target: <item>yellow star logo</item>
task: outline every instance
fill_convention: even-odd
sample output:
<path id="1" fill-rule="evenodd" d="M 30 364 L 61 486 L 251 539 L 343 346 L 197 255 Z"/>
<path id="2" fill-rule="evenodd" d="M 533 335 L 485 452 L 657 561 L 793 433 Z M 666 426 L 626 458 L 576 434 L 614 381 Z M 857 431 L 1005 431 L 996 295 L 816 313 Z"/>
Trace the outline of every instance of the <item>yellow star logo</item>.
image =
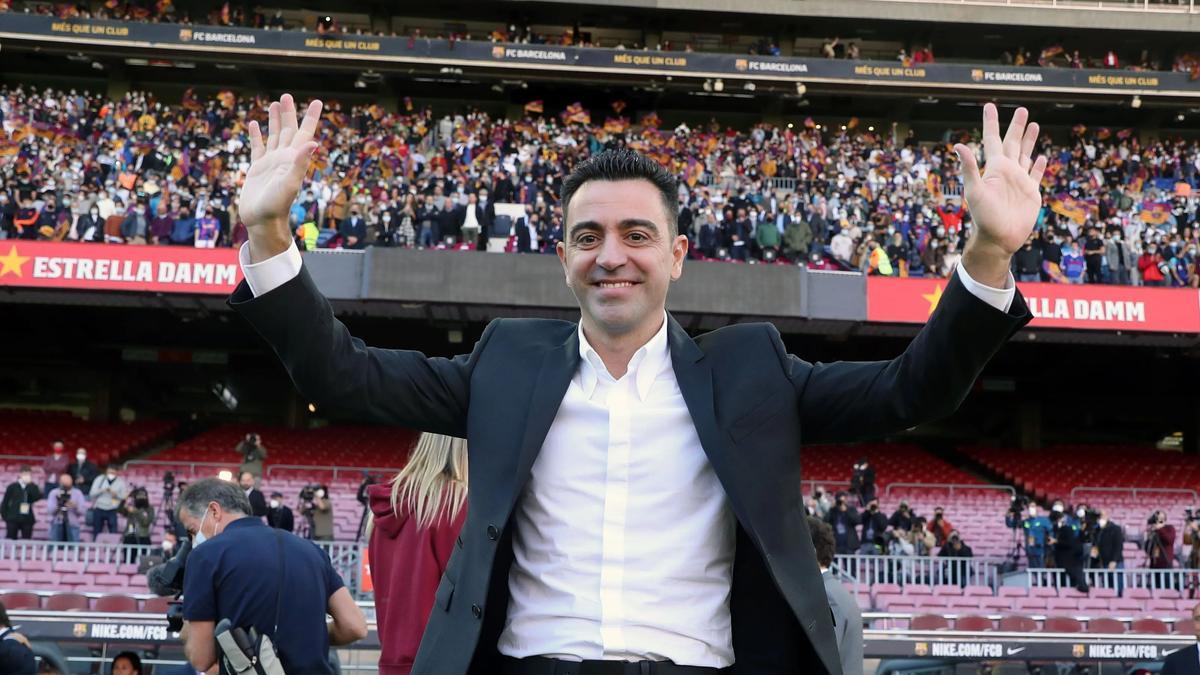
<path id="1" fill-rule="evenodd" d="M 30 258 L 26 256 L 19 256 L 15 246 L 11 246 L 8 254 L 4 256 L 0 256 L 0 277 L 4 276 L 10 273 L 14 274 L 18 277 L 23 277 L 22 267 Z"/>
<path id="2" fill-rule="evenodd" d="M 929 315 L 931 315 L 936 309 L 939 303 L 943 293 L 943 289 L 941 284 L 938 284 L 933 292 L 928 294 L 922 294 L 922 298 L 930 303 L 929 310 Z"/>

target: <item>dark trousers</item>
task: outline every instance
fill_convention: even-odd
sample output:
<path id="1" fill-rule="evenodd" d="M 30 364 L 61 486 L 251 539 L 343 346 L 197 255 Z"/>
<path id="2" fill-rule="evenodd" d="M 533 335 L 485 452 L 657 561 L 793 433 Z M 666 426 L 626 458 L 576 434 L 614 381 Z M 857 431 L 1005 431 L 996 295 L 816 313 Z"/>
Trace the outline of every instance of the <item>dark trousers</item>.
<path id="1" fill-rule="evenodd" d="M 117 513 L 117 509 L 107 510 L 96 508 L 93 512 L 93 527 L 94 541 L 103 530 L 106 523 L 109 532 L 116 533 L 118 524 Z"/>
<path id="2" fill-rule="evenodd" d="M 32 539 L 32 534 L 34 523 L 31 519 L 27 521 L 6 521 L 7 531 L 7 538 L 11 540 L 20 539 Z"/>

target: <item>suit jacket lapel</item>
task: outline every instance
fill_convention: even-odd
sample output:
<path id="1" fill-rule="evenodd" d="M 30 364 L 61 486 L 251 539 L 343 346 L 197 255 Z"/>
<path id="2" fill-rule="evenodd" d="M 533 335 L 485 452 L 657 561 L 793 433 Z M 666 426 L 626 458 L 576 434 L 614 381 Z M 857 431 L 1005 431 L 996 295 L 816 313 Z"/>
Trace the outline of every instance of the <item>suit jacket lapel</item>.
<path id="1" fill-rule="evenodd" d="M 546 353 L 540 368 L 530 400 L 521 444 L 516 476 L 517 493 L 525 486 L 530 470 L 541 448 L 579 364 L 579 343 L 577 331 L 572 331 L 566 341 Z"/>
<path id="2" fill-rule="evenodd" d="M 714 405 L 712 372 L 703 352 L 674 319 L 668 315 L 668 339 L 672 364 L 677 381 L 703 448 L 730 501 L 730 505 L 741 523 L 748 526 L 748 515 L 739 497 L 739 492 L 733 485 L 736 470 L 725 435 L 717 423 Z"/>

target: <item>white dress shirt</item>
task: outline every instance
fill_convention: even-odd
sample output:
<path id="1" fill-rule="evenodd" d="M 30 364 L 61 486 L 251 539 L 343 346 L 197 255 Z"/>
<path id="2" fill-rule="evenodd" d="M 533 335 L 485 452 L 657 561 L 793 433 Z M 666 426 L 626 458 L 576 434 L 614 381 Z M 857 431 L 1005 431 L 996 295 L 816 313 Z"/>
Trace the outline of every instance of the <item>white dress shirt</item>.
<path id="1" fill-rule="evenodd" d="M 563 659 L 670 660 L 681 665 L 724 667 L 734 664 L 729 607 L 735 529 L 727 498 L 705 454 L 678 385 L 670 360 L 665 313 L 660 330 L 632 356 L 626 375 L 615 380 L 579 330 L 580 363 L 546 437 L 514 514 L 514 562 L 509 577 L 510 598 L 507 622 L 498 644 L 500 653 L 513 657 L 546 656 Z"/>
<path id="2" fill-rule="evenodd" d="M 572 379 L 515 510 L 514 560 L 508 580 L 510 596 L 507 621 L 498 643 L 499 652 L 512 657 L 543 656 L 571 660 L 670 660 L 677 664 L 722 668 L 734 664 L 729 605 L 736 524 L 725 494 L 703 450 L 671 365 L 665 317 L 657 334 L 634 354 L 624 376 L 615 380 L 579 328 L 580 367 Z M 286 251 L 258 264 L 249 264 L 248 243 L 238 253 L 247 282 L 257 297 L 287 282 L 300 272 L 301 258 L 294 244 Z M 1016 291 L 1011 274 L 1003 290 L 976 283 L 959 265 L 958 276 L 968 291 L 999 310 L 1008 311 Z"/>

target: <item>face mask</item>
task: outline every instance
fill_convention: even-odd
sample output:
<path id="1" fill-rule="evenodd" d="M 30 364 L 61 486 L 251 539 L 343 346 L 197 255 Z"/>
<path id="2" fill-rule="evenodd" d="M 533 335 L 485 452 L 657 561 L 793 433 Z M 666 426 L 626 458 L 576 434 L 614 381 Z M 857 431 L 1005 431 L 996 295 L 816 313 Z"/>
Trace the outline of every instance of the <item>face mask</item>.
<path id="1" fill-rule="evenodd" d="M 170 541 L 171 540 L 167 540 L 162 542 L 161 547 L 163 551 L 167 552 L 171 551 L 174 547 L 174 542 Z"/>
<path id="2" fill-rule="evenodd" d="M 93 209 L 90 211 L 90 215 L 94 217 L 98 216 L 98 211 L 97 209 Z"/>
<path id="3" fill-rule="evenodd" d="M 82 462 L 86 460 L 86 454 L 84 453 L 77 453 L 76 457 L 79 462 Z"/>
<path id="4" fill-rule="evenodd" d="M 115 479 L 118 475 L 114 472 L 109 472 L 105 475 L 107 475 L 107 477 L 110 481 Z"/>
<path id="5" fill-rule="evenodd" d="M 315 494 L 317 498 L 324 498 L 325 494 L 325 490 L 317 490 Z"/>
<path id="6" fill-rule="evenodd" d="M 270 508 L 275 509 L 279 508 L 280 504 L 279 500 L 273 499 L 269 501 L 270 507 Z"/>
<path id="7" fill-rule="evenodd" d="M 385 222 L 390 222 L 391 218 L 390 214 L 384 214 L 381 219 Z"/>
<path id="8" fill-rule="evenodd" d="M 1032 517 L 1036 517 L 1037 515 L 1037 509 L 1033 507 L 1030 507 L 1028 511 L 1029 515 Z"/>
<path id="9" fill-rule="evenodd" d="M 1078 509 L 1076 513 L 1078 518 L 1082 518 L 1086 515 L 1086 510 L 1081 508 L 1082 509 Z"/>
<path id="10" fill-rule="evenodd" d="M 1056 504 L 1052 506 L 1052 511 L 1054 512 L 1061 513 L 1065 510 L 1064 509 L 1063 505 L 1059 504 Z"/>
<path id="11" fill-rule="evenodd" d="M 197 547 L 206 541 L 208 538 L 202 531 L 207 515 L 207 510 L 206 510 L 194 536 L 193 543 L 193 548 Z"/>
<path id="12" fill-rule="evenodd" d="M 1107 519 L 1102 518 L 1097 521 L 1099 526 L 1102 528 L 1106 526 L 1108 522 Z"/>

